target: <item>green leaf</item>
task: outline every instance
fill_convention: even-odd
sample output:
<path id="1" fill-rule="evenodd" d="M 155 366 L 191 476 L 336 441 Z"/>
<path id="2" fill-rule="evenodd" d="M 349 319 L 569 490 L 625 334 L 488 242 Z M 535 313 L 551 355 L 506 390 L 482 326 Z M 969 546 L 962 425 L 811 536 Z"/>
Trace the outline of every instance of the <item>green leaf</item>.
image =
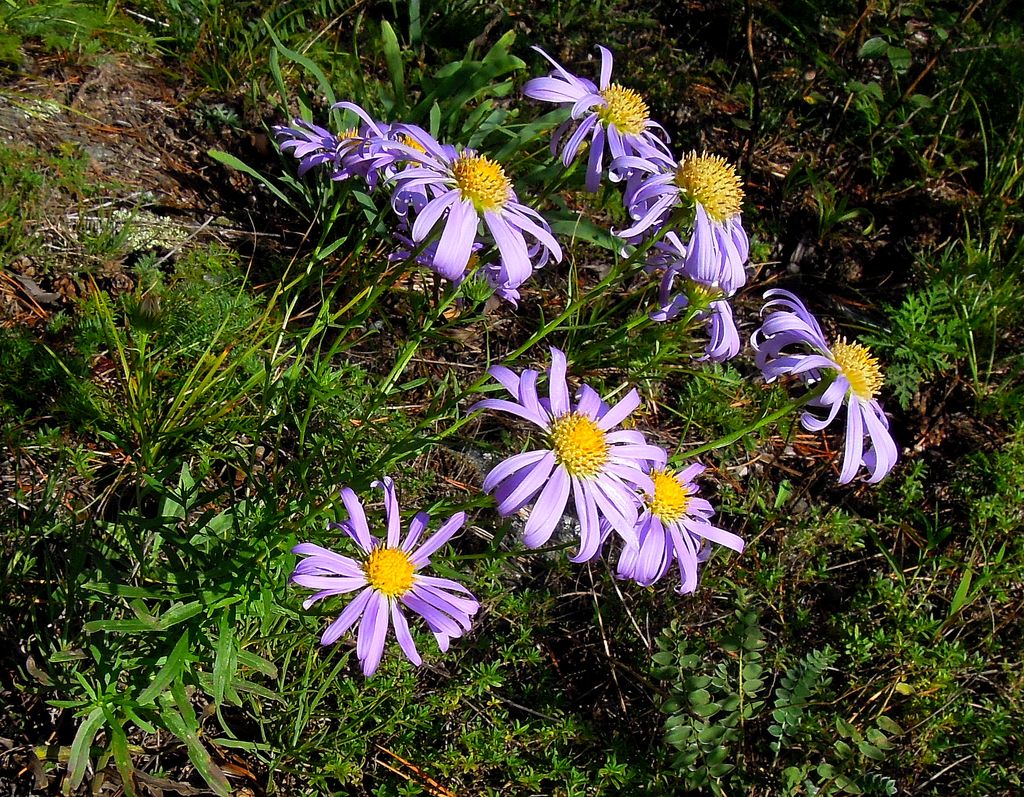
<path id="1" fill-rule="evenodd" d="M 227 615 L 222 615 L 219 624 L 219 633 L 216 648 L 213 672 L 213 697 L 215 705 L 219 707 L 224 701 L 225 694 L 229 684 L 235 673 L 237 665 L 235 638 L 233 629 L 229 623 Z"/>
<path id="2" fill-rule="evenodd" d="M 166 598 L 165 595 L 155 590 L 132 586 L 105 582 L 88 582 L 82 586 L 87 590 L 101 594 L 112 595 L 128 598 L 140 598 L 159 599 Z"/>
<path id="3" fill-rule="evenodd" d="M 87 660 L 89 658 L 87 653 L 80 649 L 74 649 L 72 650 L 64 650 L 53 653 L 49 658 L 50 663 L 65 663 L 75 661 Z"/>
<path id="4" fill-rule="evenodd" d="M 886 54 L 894 71 L 901 73 L 906 71 L 910 66 L 912 61 L 911 52 L 905 48 L 897 47 L 889 47 Z"/>
<path id="5" fill-rule="evenodd" d="M 695 707 L 708 704 L 711 700 L 711 696 L 709 691 L 705 689 L 697 689 L 690 693 L 689 698 L 690 704 Z"/>
<path id="6" fill-rule="evenodd" d="M 404 108 L 405 100 L 404 73 L 399 44 L 396 33 L 392 27 L 386 20 L 381 20 L 381 28 L 382 44 L 386 63 L 390 76 L 396 109 L 399 113 Z"/>
<path id="7" fill-rule="evenodd" d="M 264 658 L 251 652 L 243 650 L 239 650 L 237 654 L 239 665 L 255 670 L 271 678 L 277 678 L 278 674 L 278 670 L 275 664 Z"/>
<path id="8" fill-rule="evenodd" d="M 698 732 L 697 737 L 700 742 L 709 745 L 714 745 L 721 741 L 726 733 L 726 728 L 719 726 L 712 725 L 702 729 Z"/>
<path id="9" fill-rule="evenodd" d="M 279 93 L 281 102 L 287 109 L 288 101 L 288 93 L 285 84 L 284 78 L 280 68 L 280 62 L 279 55 L 276 49 L 271 49 L 269 55 L 269 66 L 272 77 Z"/>
<path id="10" fill-rule="evenodd" d="M 128 745 L 127 737 L 121 724 L 109 708 L 103 707 L 104 714 L 110 734 L 110 747 L 115 764 L 122 781 L 122 787 L 127 797 L 136 797 L 137 793 L 134 784 L 134 769 Z"/>
<path id="11" fill-rule="evenodd" d="M 68 776 L 64 783 L 64 793 L 69 794 L 81 785 L 89 763 L 89 756 L 93 739 L 105 721 L 105 715 L 102 707 L 96 707 L 89 714 L 79 727 L 71 746 L 68 767 Z"/>
<path id="12" fill-rule="evenodd" d="M 710 718 L 721 711 L 721 705 L 717 703 L 710 703 L 705 705 L 693 706 L 693 712 L 704 718 Z"/>
<path id="13" fill-rule="evenodd" d="M 967 602 L 973 576 L 973 572 L 968 568 L 963 574 L 959 585 L 951 602 L 948 617 L 952 618 L 960 611 Z"/>
<path id="14" fill-rule="evenodd" d="M 577 239 L 614 251 L 621 246 L 621 242 L 606 229 L 599 226 L 589 219 L 579 214 L 567 219 L 565 213 L 554 212 L 548 215 L 552 232 L 567 239 L 571 242 Z M 559 214 L 563 218 L 558 218 Z"/>
<path id="15" fill-rule="evenodd" d="M 779 485 L 777 489 L 777 493 L 773 503 L 773 509 L 776 510 L 780 509 L 787 501 L 793 490 L 791 483 L 785 478 Z"/>
<path id="16" fill-rule="evenodd" d="M 667 733 L 665 738 L 667 743 L 673 746 L 680 747 L 685 746 L 688 739 L 693 735 L 693 726 L 685 725 L 673 729 Z"/>
<path id="17" fill-rule="evenodd" d="M 233 155 L 219 150 L 211 149 L 206 152 L 211 158 L 238 171 L 245 173 L 262 184 L 287 206 L 294 209 L 294 205 L 290 198 L 271 181 L 263 175 Z"/>
<path id="18" fill-rule="evenodd" d="M 420 3 L 419 0 L 409 0 L 409 39 L 411 47 L 416 47 L 420 45 L 422 36 Z"/>
<path id="19" fill-rule="evenodd" d="M 153 631 L 159 629 L 159 625 L 155 622 L 150 622 L 139 620 L 100 620 L 86 623 L 83 627 L 86 633 L 93 633 L 99 631 L 119 633 L 136 633 Z"/>
<path id="20" fill-rule="evenodd" d="M 248 680 L 235 678 L 231 683 L 231 687 L 238 691 L 256 695 L 266 700 L 276 702 L 284 705 L 286 703 L 285 699 L 278 694 L 267 688 Z"/>
<path id="21" fill-rule="evenodd" d="M 160 630 L 165 630 L 171 627 L 187 620 L 202 612 L 203 606 L 200 601 L 194 601 L 187 603 L 177 603 L 173 605 L 159 617 L 159 626 Z"/>
<path id="22" fill-rule="evenodd" d="M 904 732 L 900 725 L 893 720 L 886 716 L 883 715 L 878 717 L 875 721 L 878 727 L 892 735 L 900 735 Z"/>
<path id="23" fill-rule="evenodd" d="M 431 106 L 429 112 L 429 132 L 435 139 L 439 134 L 440 125 L 441 119 L 441 110 L 436 100 Z"/>
<path id="24" fill-rule="evenodd" d="M 858 57 L 863 58 L 876 58 L 886 54 L 890 47 L 888 43 L 883 39 L 879 37 L 873 37 L 864 42 L 858 50 Z"/>
<path id="25" fill-rule="evenodd" d="M 862 737 L 855 727 L 841 717 L 837 716 L 835 722 L 837 730 L 843 738 L 852 738 L 858 742 Z"/>
<path id="26" fill-rule="evenodd" d="M 161 697 L 162 708 L 160 714 L 160 719 L 166 729 L 185 744 L 189 758 L 196 769 L 214 792 L 220 797 L 230 797 L 230 786 L 224 773 L 212 760 L 208 752 L 201 742 L 196 731 L 190 727 L 166 694 Z"/>
<path id="27" fill-rule="evenodd" d="M 885 754 L 880 748 L 865 741 L 861 741 L 858 745 L 859 751 L 866 757 L 876 760 L 884 760 Z"/>
<path id="28" fill-rule="evenodd" d="M 263 19 L 264 25 L 278 50 L 292 61 L 304 67 L 315 77 L 324 96 L 330 105 L 334 105 L 336 101 L 332 86 L 320 68 L 309 58 L 284 46 L 279 39 L 271 26 Z"/>
<path id="29" fill-rule="evenodd" d="M 143 705 L 155 703 L 158 697 L 180 676 L 184 666 L 186 656 L 189 652 L 189 636 L 187 628 L 172 650 L 171 654 L 167 657 L 164 664 L 148 686 L 138 695 L 137 702 Z"/>
<path id="30" fill-rule="evenodd" d="M 652 658 L 653 662 L 658 665 L 665 667 L 672 666 L 675 662 L 675 657 L 673 653 L 669 652 L 661 652 L 653 654 Z"/>

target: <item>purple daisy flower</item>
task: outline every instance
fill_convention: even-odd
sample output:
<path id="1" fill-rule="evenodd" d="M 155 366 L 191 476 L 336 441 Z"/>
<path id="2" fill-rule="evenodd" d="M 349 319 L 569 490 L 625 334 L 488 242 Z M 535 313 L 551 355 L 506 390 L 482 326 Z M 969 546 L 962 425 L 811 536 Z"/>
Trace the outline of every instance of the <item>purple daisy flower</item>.
<path id="1" fill-rule="evenodd" d="M 514 302 L 518 297 L 517 288 L 552 257 L 560 261 L 562 252 L 546 221 L 535 211 L 519 202 L 511 183 L 500 164 L 471 150 L 456 151 L 454 147 L 421 138 L 418 142 L 423 148 L 423 153 L 402 142 L 387 144 L 388 148 L 415 162 L 394 175 L 393 208 L 402 215 L 410 205 L 417 211 L 411 232 L 413 241 L 418 244 L 427 239 L 438 226 L 442 227 L 433 260 L 435 270 L 449 280 L 456 281 L 465 273 L 482 220 L 498 251 L 499 261 L 485 273 L 498 294 Z M 533 244 L 527 244 L 526 235 L 533 239 Z"/>
<path id="2" fill-rule="evenodd" d="M 495 409 L 521 417 L 539 426 L 545 432 L 545 447 L 514 455 L 492 469 L 484 479 L 483 492 L 494 493 L 501 516 L 513 514 L 535 499 L 524 529 L 524 543 L 530 548 L 540 547 L 550 538 L 572 495 L 581 530 L 580 549 L 572 561 L 587 561 L 597 554 L 602 542 L 602 519 L 629 544 L 638 545 L 635 527 L 638 514 L 637 487 L 651 491 L 654 485 L 646 471 L 651 463 L 663 465 L 667 457 L 665 450 L 647 443 L 641 431 L 616 429 L 641 402 L 635 389 L 610 408 L 590 386 L 582 385 L 576 402 L 571 401 L 566 379 L 567 364 L 565 353 L 552 346 L 552 363 L 548 373 L 548 398 L 539 398 L 536 386 L 539 372 L 527 369 L 518 376 L 505 366 L 494 366 L 488 371 L 516 400 L 484 399 L 471 409 Z"/>
<path id="3" fill-rule="evenodd" d="M 272 130 L 282 151 L 291 153 L 299 162 L 297 173 L 300 178 L 312 168 L 324 164 L 330 164 L 332 177 L 336 174 L 345 174 L 344 163 L 345 156 L 360 146 L 358 132 L 353 128 L 345 131 L 339 136 L 324 128 L 296 117 L 292 122 L 293 126 L 281 125 L 273 125 Z"/>
<path id="4" fill-rule="evenodd" d="M 709 558 L 712 541 L 741 553 L 745 542 L 739 536 L 710 524 L 714 511 L 710 503 L 696 495 L 699 489 L 693 480 L 706 469 L 701 464 L 693 464 L 678 472 L 663 469 L 650 471 L 654 489 L 644 494 L 644 508 L 637 521 L 638 546 L 626 546 L 620 555 L 617 566 L 617 576 L 631 579 L 647 587 L 666 574 L 674 560 L 680 572 L 681 583 L 677 590 L 682 593 L 692 593 L 697 585 L 699 564 Z"/>
<path id="5" fill-rule="evenodd" d="M 551 143 L 552 155 L 557 154 L 560 144 L 563 164 L 567 167 L 574 161 L 585 139 L 590 136 L 590 148 L 586 173 L 586 190 L 596 192 L 604 169 L 606 149 L 613 158 L 632 156 L 639 158 L 672 159 L 666 144 L 668 136 L 660 125 L 650 120 L 646 103 L 638 93 L 610 81 L 613 64 L 612 54 L 603 46 L 598 46 L 601 56 L 599 87 L 587 79 L 572 75 L 540 48 L 532 47 L 554 66 L 555 70 L 546 77 L 532 79 L 525 84 L 523 93 L 530 98 L 571 107 L 571 119 L 557 128 Z M 569 127 L 577 120 L 580 124 L 562 145 Z"/>
<path id="6" fill-rule="evenodd" d="M 430 563 L 429 557 L 450 539 L 462 526 L 466 518 L 465 513 L 458 513 L 445 522 L 434 535 L 417 545 L 429 522 L 429 515 L 420 511 L 411 521 L 405 539 L 400 538 L 400 515 L 392 478 L 385 478 L 373 484 L 384 489 L 387 529 L 385 541 L 371 534 L 361 502 L 349 487 L 341 490 L 341 497 L 349 515 L 349 520 L 329 526 L 342 530 L 355 541 L 362 554 L 359 561 L 311 543 L 302 543 L 292 549 L 293 553 L 306 557 L 296 565 L 290 581 L 318 591 L 303 603 L 305 610 L 323 598 L 360 591 L 323 633 L 320 644 L 331 645 L 359 620 L 356 652 L 365 676 L 373 675 L 381 660 L 389 628 L 393 624 L 398 643 L 408 659 L 418 666 L 422 661 L 411 635 L 403 607 L 421 616 L 434 634 L 442 651 L 447 651 L 450 640 L 469 630 L 472 616 L 479 610 L 479 603 L 469 591 L 455 581 L 426 575 L 420 571 Z"/>
<path id="7" fill-rule="evenodd" d="M 821 431 L 832 423 L 842 406 L 846 405 L 846 436 L 839 484 L 850 483 L 862 465 L 870 472 L 869 483 L 877 483 L 888 474 L 898 460 L 898 449 L 889 431 L 889 422 L 876 397 L 883 383 L 883 376 L 878 361 L 864 345 L 843 339 L 830 346 L 816 320 L 796 296 L 786 290 L 775 289 L 765 292 L 766 303 L 762 312 L 771 311 L 750 340 L 756 353 L 756 363 L 769 383 L 786 374 L 798 375 L 806 384 L 821 380 L 823 370 L 835 371 L 834 379 L 821 396 L 812 400 L 808 406 L 827 410 L 823 419 L 806 410 L 801 416 L 801 424 L 810 431 Z M 814 353 L 800 352 L 801 347 L 810 348 Z M 864 451 L 865 437 L 871 447 Z"/>
<path id="8" fill-rule="evenodd" d="M 300 159 L 298 171 L 300 177 L 316 165 L 329 164 L 331 168 L 331 180 L 340 181 L 355 176 L 363 178 L 371 190 L 375 188 L 381 176 L 389 177 L 410 161 L 405 153 L 396 153 L 384 145 L 393 140 L 423 152 L 423 147 L 418 142 L 420 135 L 427 136 L 425 132 L 412 125 L 396 125 L 377 121 L 357 104 L 344 101 L 333 104 L 331 109 L 340 109 L 355 114 L 362 123 L 357 127 L 349 127 L 338 136 L 326 129 L 300 119 L 293 120 L 294 127 L 278 125 L 272 128 L 282 151 L 292 150 L 293 156 Z"/>
<path id="9" fill-rule="evenodd" d="M 729 296 L 746 283 L 744 267 L 749 255 L 749 241 L 741 223 L 741 205 L 743 194 L 739 178 L 731 166 L 721 157 L 691 153 L 676 165 L 630 157 L 617 159 L 612 168 L 630 168 L 649 175 L 633 181 L 625 196 L 625 203 L 636 224 L 615 234 L 623 238 L 636 241 L 649 231 L 665 224 L 677 209 L 693 207 L 693 234 L 681 253 L 687 274 L 703 284 L 719 286 Z"/>
<path id="10" fill-rule="evenodd" d="M 354 136 L 358 144 L 348 151 L 343 159 L 343 169 L 332 175 L 332 179 L 339 180 L 355 175 L 362 177 L 371 190 L 375 189 L 382 172 L 387 173 L 388 167 L 393 167 L 394 159 L 387 153 L 381 150 L 380 144 L 390 138 L 393 125 L 380 122 L 371 117 L 362 107 L 354 103 L 343 101 L 333 104 L 331 109 L 341 109 L 355 114 L 362 122 Z"/>

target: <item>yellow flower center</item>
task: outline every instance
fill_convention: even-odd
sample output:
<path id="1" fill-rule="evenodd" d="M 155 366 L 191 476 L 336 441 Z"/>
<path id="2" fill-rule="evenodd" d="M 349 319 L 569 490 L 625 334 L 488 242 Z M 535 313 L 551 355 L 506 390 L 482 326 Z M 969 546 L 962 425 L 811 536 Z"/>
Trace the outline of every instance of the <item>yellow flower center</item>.
<path id="1" fill-rule="evenodd" d="M 406 134 L 402 134 L 399 138 L 400 143 L 421 153 L 426 153 L 426 148 L 414 138 Z"/>
<path id="2" fill-rule="evenodd" d="M 598 111 L 598 118 L 604 123 L 613 125 L 622 133 L 633 135 L 638 135 L 644 131 L 645 125 L 649 119 L 647 106 L 641 95 L 634 91 L 613 83 L 600 92 L 600 96 L 608 103 Z"/>
<path id="3" fill-rule="evenodd" d="M 691 279 L 685 286 L 685 290 L 687 297 L 692 305 L 700 310 L 705 310 L 710 307 L 712 302 L 722 298 L 723 294 L 722 290 L 716 287 L 702 284 Z"/>
<path id="4" fill-rule="evenodd" d="M 346 154 L 360 145 L 363 140 L 360 136 L 357 128 L 349 128 L 342 131 L 337 135 L 334 153 L 335 155 Z"/>
<path id="5" fill-rule="evenodd" d="M 675 180 L 676 184 L 688 197 L 702 205 L 713 221 L 722 222 L 740 213 L 743 192 L 740 179 L 733 168 L 722 157 L 703 154 L 698 157 L 694 151 L 688 156 L 684 156 L 677 167 Z"/>
<path id="6" fill-rule="evenodd" d="M 452 170 L 457 186 L 462 196 L 470 200 L 479 212 L 499 209 L 507 202 L 512 190 L 512 186 L 501 165 L 487 157 L 476 155 L 462 155 L 453 163 Z"/>
<path id="7" fill-rule="evenodd" d="M 557 463 L 564 466 L 569 475 L 588 478 L 597 475 L 608 461 L 608 446 L 604 433 L 590 417 L 576 413 L 569 413 L 554 420 L 550 433 L 550 441 Z"/>
<path id="8" fill-rule="evenodd" d="M 370 586 L 389 597 L 400 596 L 411 588 L 413 581 L 414 566 L 406 553 L 399 548 L 377 547 L 371 553 L 363 566 Z"/>
<path id="9" fill-rule="evenodd" d="M 667 470 L 655 470 L 650 474 L 654 485 L 654 494 L 647 496 L 647 504 L 653 515 L 664 522 L 671 523 L 679 520 L 685 515 L 689 502 L 689 495 L 672 472 Z"/>
<path id="10" fill-rule="evenodd" d="M 849 343 L 842 337 L 839 342 L 832 345 L 832 357 L 840 367 L 843 374 L 849 381 L 852 393 L 864 401 L 870 401 L 876 396 L 883 383 L 882 371 L 878 361 L 866 346 L 855 342 Z"/>

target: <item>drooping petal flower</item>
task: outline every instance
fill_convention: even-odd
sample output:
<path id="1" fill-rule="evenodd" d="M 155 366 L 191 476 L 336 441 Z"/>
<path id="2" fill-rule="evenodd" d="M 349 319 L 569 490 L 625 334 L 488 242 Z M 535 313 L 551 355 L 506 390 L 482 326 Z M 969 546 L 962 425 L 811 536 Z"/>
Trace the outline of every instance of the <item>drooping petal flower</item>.
<path id="1" fill-rule="evenodd" d="M 628 184 L 624 200 L 634 224 L 615 233 L 628 241 L 638 241 L 665 225 L 673 216 L 687 210 L 692 210 L 692 233 L 684 248 L 680 245 L 680 263 L 687 276 L 703 284 L 719 288 L 729 297 L 747 282 L 744 267 L 749 255 L 749 242 L 741 220 L 742 187 L 736 171 L 721 157 L 692 152 L 677 162 L 645 162 L 627 158 L 613 163 L 612 168 L 632 168 L 638 176 Z"/>
<path id="2" fill-rule="evenodd" d="M 868 483 L 877 483 L 889 473 L 898 459 L 898 448 L 889 430 L 888 420 L 876 397 L 883 384 L 882 368 L 866 346 L 842 339 L 830 345 L 816 320 L 796 296 L 782 289 L 772 289 L 765 293 L 767 316 L 750 341 L 756 353 L 755 361 L 768 383 L 786 374 L 795 375 L 808 385 L 823 379 L 826 371 L 834 372 L 833 381 L 823 394 L 808 402 L 809 408 L 824 410 L 824 419 L 809 411 L 801 414 L 801 424 L 810 431 L 821 431 L 837 417 L 842 406 L 846 406 L 846 437 L 839 483 L 846 484 L 853 480 L 862 466 L 869 472 Z"/>

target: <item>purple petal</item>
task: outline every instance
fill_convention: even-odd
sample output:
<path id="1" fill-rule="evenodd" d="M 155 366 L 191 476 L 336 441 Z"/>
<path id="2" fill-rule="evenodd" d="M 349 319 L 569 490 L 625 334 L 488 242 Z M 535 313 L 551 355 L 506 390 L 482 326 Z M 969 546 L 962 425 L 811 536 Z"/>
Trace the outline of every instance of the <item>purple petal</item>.
<path id="1" fill-rule="evenodd" d="M 387 524 L 387 547 L 392 548 L 398 547 L 400 540 L 400 529 L 401 517 L 394 486 L 394 479 L 385 476 L 382 480 L 373 482 L 372 487 L 382 487 L 385 494 L 385 512 Z"/>
<path id="2" fill-rule="evenodd" d="M 331 623 L 324 632 L 321 638 L 321 644 L 325 646 L 333 643 L 345 633 L 363 613 L 371 596 L 376 593 L 372 588 L 368 587 L 348 604 L 336 620 Z"/>
<path id="3" fill-rule="evenodd" d="M 692 533 L 738 552 L 743 552 L 745 541 L 739 536 L 709 524 L 683 519 L 682 523 L 687 530 Z"/>
<path id="4" fill-rule="evenodd" d="M 498 249 L 501 263 L 501 284 L 516 288 L 532 276 L 533 268 L 530 259 L 526 242 L 521 232 L 513 227 L 498 213 L 491 211 L 484 211 L 484 221 L 494 239 Z"/>
<path id="5" fill-rule="evenodd" d="M 485 409 L 492 409 L 508 413 L 532 422 L 544 429 L 549 428 L 549 421 L 546 415 L 539 415 L 535 412 L 517 403 L 503 399 L 483 399 L 470 407 L 469 412 Z"/>
<path id="6" fill-rule="evenodd" d="M 557 418 L 570 412 L 569 393 L 566 381 L 567 363 L 565 354 L 559 349 L 551 347 L 552 362 L 549 371 L 549 393 L 552 415 Z"/>
<path id="7" fill-rule="evenodd" d="M 564 513 L 570 491 L 571 481 L 564 467 L 556 467 L 536 502 L 525 525 L 522 542 L 529 548 L 537 548 L 547 542 Z"/>
<path id="8" fill-rule="evenodd" d="M 450 280 L 461 278 L 464 273 L 472 252 L 472 245 L 477 233 L 478 218 L 472 203 L 468 199 L 453 203 L 449 211 L 441 237 L 438 243 L 434 259 L 434 266 L 441 275 Z"/>
<path id="9" fill-rule="evenodd" d="M 850 400 L 847 409 L 847 424 L 843 464 L 839 479 L 839 484 L 845 484 L 851 482 L 862 463 L 863 439 L 863 418 L 861 410 L 855 401 Z"/>
<path id="10" fill-rule="evenodd" d="M 432 631 L 436 633 L 440 632 L 451 637 L 457 637 L 462 635 L 462 629 L 454 620 L 421 597 L 415 586 L 413 589 L 399 598 L 400 602 L 425 620 Z"/>
<path id="11" fill-rule="evenodd" d="M 410 561 L 418 567 L 425 565 L 429 561 L 429 556 L 435 552 L 449 540 L 464 525 L 466 518 L 465 512 L 458 512 L 450 518 L 429 538 L 410 556 Z"/>
<path id="12" fill-rule="evenodd" d="M 633 411 L 640 405 L 641 401 L 639 393 L 636 389 L 632 389 L 627 395 L 618 402 L 602 417 L 597 422 L 598 427 L 604 431 L 609 431 L 614 427 L 618 425 Z"/>
<path id="13" fill-rule="evenodd" d="M 375 592 L 371 597 L 360 624 L 357 645 L 357 657 L 361 660 L 364 676 L 368 677 L 372 675 L 380 664 L 389 626 L 388 598 L 381 594 Z"/>
<path id="14" fill-rule="evenodd" d="M 346 556 L 340 555 L 335 552 L 312 543 L 302 543 L 292 548 L 292 553 L 299 555 L 310 557 L 297 563 L 296 571 L 301 572 L 300 568 L 304 569 L 308 566 L 314 566 L 322 571 L 330 571 L 347 576 L 355 576 L 361 573 L 362 569 L 356 561 Z"/>
<path id="15" fill-rule="evenodd" d="M 348 576 L 344 577 L 332 576 L 301 575 L 292 577 L 291 582 L 310 589 L 323 590 L 315 596 L 304 601 L 303 608 L 308 609 L 315 601 L 332 594 L 346 594 L 367 585 L 366 576 Z"/>
<path id="16" fill-rule="evenodd" d="M 599 88 L 603 90 L 607 89 L 609 85 L 613 64 L 613 57 L 610 51 L 605 47 L 598 45 L 598 49 L 600 52 L 601 60 L 599 84 Z"/>
<path id="17" fill-rule="evenodd" d="M 587 168 L 585 178 L 585 187 L 588 192 L 594 193 L 599 189 L 603 166 L 606 135 L 603 126 L 596 126 L 588 158 Z"/>
<path id="18" fill-rule="evenodd" d="M 522 470 L 502 483 L 496 491 L 497 508 L 500 515 L 506 516 L 517 511 L 533 498 L 548 478 L 555 465 L 555 457 L 552 451 L 546 451 L 544 457 L 531 467 Z"/>
<path id="19" fill-rule="evenodd" d="M 496 365 L 489 368 L 487 372 L 493 377 L 514 397 L 519 397 L 519 393 L 520 377 L 516 375 L 513 371 L 505 366 L 500 365 Z"/>
<path id="20" fill-rule="evenodd" d="M 391 602 L 391 619 L 395 629 L 395 635 L 400 646 L 407 657 L 414 665 L 419 666 L 422 664 L 422 660 L 417 650 L 409 629 L 407 621 L 401 609 L 398 601 Z"/>
<path id="21" fill-rule="evenodd" d="M 365 552 L 369 553 L 374 549 L 364 510 L 358 497 L 351 488 L 346 487 L 341 490 L 341 498 L 350 518 L 350 528 L 344 529 L 351 532 L 354 539 Z"/>
<path id="22" fill-rule="evenodd" d="M 548 452 L 547 448 L 521 453 L 508 458 L 494 467 L 485 477 L 482 489 L 486 493 L 490 494 L 498 484 L 524 468 L 529 467 L 542 459 Z"/>
<path id="23" fill-rule="evenodd" d="M 876 409 L 879 414 L 883 413 L 875 401 L 863 405 L 862 416 L 873 445 L 870 452 L 872 461 L 868 464 L 871 474 L 868 483 L 876 483 L 882 480 L 894 466 L 898 458 L 899 452 L 894 440 L 882 420 L 876 414 Z"/>
<path id="24" fill-rule="evenodd" d="M 423 532 L 426 528 L 430 519 L 430 515 L 424 512 L 418 512 L 410 522 L 409 531 L 401 546 L 401 550 L 407 553 L 413 550 Z"/>
<path id="25" fill-rule="evenodd" d="M 440 196 L 428 202 L 419 212 L 412 226 L 412 238 L 417 244 L 426 239 L 446 210 L 459 200 L 458 192 L 454 191 L 448 191 Z"/>
<path id="26" fill-rule="evenodd" d="M 599 550 L 603 539 L 601 532 L 598 510 L 591 489 L 592 483 L 572 476 L 572 492 L 581 529 L 580 549 L 575 556 L 570 557 L 571 561 L 579 563 L 593 559 Z"/>

